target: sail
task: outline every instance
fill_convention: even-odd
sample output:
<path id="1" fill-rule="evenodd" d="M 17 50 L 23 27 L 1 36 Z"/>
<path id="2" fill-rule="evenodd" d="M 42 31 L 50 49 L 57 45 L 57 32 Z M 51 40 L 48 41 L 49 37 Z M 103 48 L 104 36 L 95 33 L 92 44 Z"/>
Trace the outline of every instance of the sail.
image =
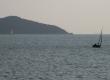
<path id="1" fill-rule="evenodd" d="M 102 29 L 101 31 L 101 35 L 100 33 L 98 44 L 101 45 L 102 43 Z"/>

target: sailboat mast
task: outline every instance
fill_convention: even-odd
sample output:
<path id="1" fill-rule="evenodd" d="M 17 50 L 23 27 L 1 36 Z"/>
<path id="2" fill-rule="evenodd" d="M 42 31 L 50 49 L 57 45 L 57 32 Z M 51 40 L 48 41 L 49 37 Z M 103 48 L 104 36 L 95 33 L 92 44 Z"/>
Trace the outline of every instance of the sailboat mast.
<path id="1" fill-rule="evenodd" d="M 101 44 L 102 42 L 102 29 L 101 31 Z"/>

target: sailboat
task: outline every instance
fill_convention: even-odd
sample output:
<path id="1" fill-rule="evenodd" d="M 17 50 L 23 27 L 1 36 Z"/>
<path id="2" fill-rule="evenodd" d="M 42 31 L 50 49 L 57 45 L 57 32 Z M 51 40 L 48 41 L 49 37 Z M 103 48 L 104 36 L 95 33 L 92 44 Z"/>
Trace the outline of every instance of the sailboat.
<path id="1" fill-rule="evenodd" d="M 12 30 L 11 28 L 10 34 L 14 34 L 13 28 Z"/>
<path id="2" fill-rule="evenodd" d="M 102 44 L 102 29 L 101 31 L 98 42 L 93 45 L 92 47 L 95 48 L 100 48 Z"/>

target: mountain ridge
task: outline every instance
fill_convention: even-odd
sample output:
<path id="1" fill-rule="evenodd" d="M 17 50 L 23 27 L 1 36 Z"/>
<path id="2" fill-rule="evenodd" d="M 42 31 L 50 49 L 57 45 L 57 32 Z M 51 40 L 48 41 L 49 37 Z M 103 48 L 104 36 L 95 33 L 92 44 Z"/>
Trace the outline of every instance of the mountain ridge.
<path id="1" fill-rule="evenodd" d="M 0 34 L 10 34 L 10 31 L 13 30 L 14 34 L 67 34 L 69 33 L 64 30 L 58 27 L 58 26 L 46 24 L 37 22 L 30 20 L 25 19 L 17 16 L 6 16 L 8 17 L 0 18 Z"/>

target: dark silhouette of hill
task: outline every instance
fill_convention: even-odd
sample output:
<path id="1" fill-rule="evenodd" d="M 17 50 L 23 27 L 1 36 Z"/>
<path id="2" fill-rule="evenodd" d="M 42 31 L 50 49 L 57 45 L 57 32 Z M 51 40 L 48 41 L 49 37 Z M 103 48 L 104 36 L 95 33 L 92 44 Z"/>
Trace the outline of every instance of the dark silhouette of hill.
<path id="1" fill-rule="evenodd" d="M 9 17 L 1 18 L 0 19 L 0 34 L 10 34 L 11 30 L 13 30 L 14 34 L 66 34 L 68 33 L 64 30 L 56 26 L 52 25 L 45 24 L 32 21 L 20 18 L 21 17 L 13 16 L 7 16 Z"/>

